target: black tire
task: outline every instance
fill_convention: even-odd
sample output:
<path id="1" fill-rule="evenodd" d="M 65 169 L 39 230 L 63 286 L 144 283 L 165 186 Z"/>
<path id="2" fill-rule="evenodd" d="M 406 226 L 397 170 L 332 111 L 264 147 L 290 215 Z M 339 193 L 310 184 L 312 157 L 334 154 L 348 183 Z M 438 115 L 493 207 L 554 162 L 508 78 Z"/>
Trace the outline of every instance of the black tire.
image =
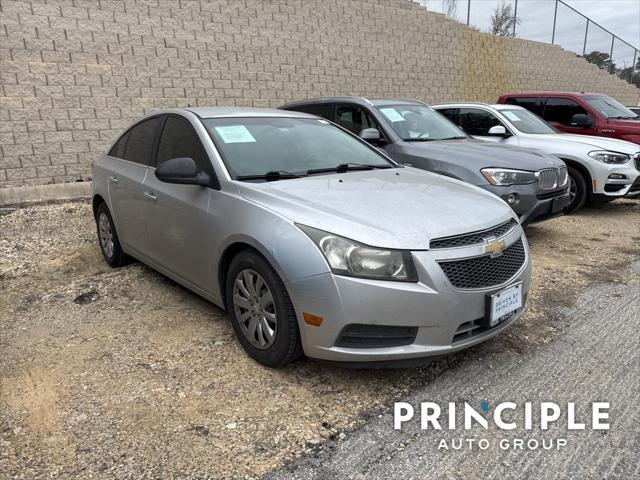
<path id="1" fill-rule="evenodd" d="M 132 259 L 122 250 L 112 217 L 106 204 L 103 202 L 96 208 L 95 215 L 96 226 L 97 230 L 98 240 L 102 254 L 105 260 L 111 267 L 116 268 L 124 266 L 130 263 Z M 111 252 L 105 245 L 101 236 L 101 225 L 100 227 L 101 218 L 106 218 L 110 229 L 111 235 L 112 247 Z"/>
<path id="2" fill-rule="evenodd" d="M 269 367 L 280 367 L 304 356 L 301 343 L 297 319 L 292 303 L 283 283 L 279 276 L 263 257 L 250 250 L 245 250 L 236 255 L 229 267 L 226 280 L 226 306 L 235 332 L 239 341 L 247 353 L 255 360 Z M 260 328 L 256 328 L 251 340 L 249 339 L 251 335 L 242 329 L 251 329 L 251 319 L 245 320 L 242 327 L 237 311 L 243 315 L 253 310 L 248 307 L 236 305 L 234 298 L 234 289 L 236 281 L 245 272 L 252 272 L 257 273 L 266 286 L 265 292 L 270 292 L 273 300 L 271 304 L 275 312 L 275 334 L 271 344 L 260 348 L 253 344 L 259 341 L 265 319 L 259 313 L 255 313 L 257 323 L 261 323 Z"/>
<path id="3" fill-rule="evenodd" d="M 570 204 L 566 207 L 565 213 L 570 214 L 574 213 L 583 208 L 589 196 L 589 188 L 586 179 L 580 171 L 572 167 L 568 167 L 569 180 L 570 184 L 570 189 L 572 197 Z"/>

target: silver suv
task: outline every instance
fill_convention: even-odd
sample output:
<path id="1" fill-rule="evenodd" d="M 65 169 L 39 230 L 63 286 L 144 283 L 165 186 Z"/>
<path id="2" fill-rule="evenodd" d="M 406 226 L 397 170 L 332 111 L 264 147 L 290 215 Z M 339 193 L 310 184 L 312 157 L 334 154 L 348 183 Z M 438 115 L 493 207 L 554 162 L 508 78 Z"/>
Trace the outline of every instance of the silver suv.
<path id="1" fill-rule="evenodd" d="M 517 320 L 524 310 L 531 274 L 527 240 L 511 209 L 496 196 L 462 182 L 397 164 L 362 140 L 321 118 L 279 110 L 228 108 L 189 108 L 156 112 L 131 126 L 93 166 L 93 204 L 100 246 L 105 260 L 114 268 L 125 264 L 131 255 L 226 310 L 242 346 L 255 359 L 269 366 L 280 366 L 303 354 L 320 359 L 355 362 L 407 360 L 457 351 L 490 338 Z"/>
<path id="2" fill-rule="evenodd" d="M 464 181 L 494 193 L 510 205 L 517 214 L 523 225 L 544 220 L 562 214 L 569 201 L 566 165 L 557 158 L 535 151 L 521 148 L 492 145 L 472 138 L 422 102 L 410 100 L 370 100 L 359 97 L 335 97 L 289 103 L 279 108 L 314 114 L 328 119 L 380 148 L 395 161 Z"/>
<path id="3" fill-rule="evenodd" d="M 640 195 L 640 153 L 638 145 L 630 142 L 598 136 L 576 135 L 559 132 L 535 114 L 519 106 L 498 104 L 494 105 L 473 103 L 456 103 L 432 106 L 475 138 L 496 142 L 502 145 L 515 145 L 531 148 L 561 158 L 569 166 L 571 201 L 567 210 L 570 214 L 583 207 L 589 199 L 595 202 L 613 200 L 620 197 Z"/>

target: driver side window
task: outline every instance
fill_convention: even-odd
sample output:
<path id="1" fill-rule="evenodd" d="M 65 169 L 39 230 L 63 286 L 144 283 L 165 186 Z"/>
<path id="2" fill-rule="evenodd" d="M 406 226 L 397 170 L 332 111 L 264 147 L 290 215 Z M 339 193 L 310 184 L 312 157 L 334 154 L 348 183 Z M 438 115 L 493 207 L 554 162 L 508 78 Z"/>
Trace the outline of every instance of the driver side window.
<path id="1" fill-rule="evenodd" d="M 168 160 L 175 158 L 188 157 L 193 159 L 198 167 L 199 171 L 211 172 L 211 164 L 204 148 L 194 129 L 187 120 L 174 116 L 168 116 L 163 128 L 158 147 L 156 162 L 156 167 Z"/>
<path id="2" fill-rule="evenodd" d="M 336 109 L 336 123 L 356 135 L 359 135 L 361 131 L 367 128 L 375 128 L 379 130 L 382 135 L 380 128 L 376 121 L 361 107 L 354 105 L 339 105 Z"/>
<path id="3" fill-rule="evenodd" d="M 506 127 L 494 114 L 480 109 L 468 108 L 460 108 L 458 123 L 460 127 L 470 135 L 475 136 L 489 136 L 489 130 L 494 126 L 501 126 Z"/>

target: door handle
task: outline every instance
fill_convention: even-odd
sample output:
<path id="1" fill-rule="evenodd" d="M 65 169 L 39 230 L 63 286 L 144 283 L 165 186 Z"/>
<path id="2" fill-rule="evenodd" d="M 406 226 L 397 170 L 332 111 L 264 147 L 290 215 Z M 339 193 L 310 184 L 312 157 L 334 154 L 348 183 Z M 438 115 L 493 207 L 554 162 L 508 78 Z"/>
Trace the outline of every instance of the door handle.
<path id="1" fill-rule="evenodd" d="M 152 192 L 146 192 L 145 190 L 144 195 L 144 196 L 150 200 L 154 201 L 158 200 L 157 199 L 156 195 Z"/>
<path id="2" fill-rule="evenodd" d="M 118 178 L 114 176 L 110 176 L 109 179 L 111 182 L 115 183 L 119 183 L 119 179 Z"/>

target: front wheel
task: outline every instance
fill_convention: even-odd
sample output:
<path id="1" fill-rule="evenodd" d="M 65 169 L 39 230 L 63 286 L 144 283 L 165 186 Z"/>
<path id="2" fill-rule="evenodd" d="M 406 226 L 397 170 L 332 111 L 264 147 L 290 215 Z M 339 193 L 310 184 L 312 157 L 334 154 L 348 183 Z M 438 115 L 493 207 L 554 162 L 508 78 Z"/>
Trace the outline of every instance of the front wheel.
<path id="1" fill-rule="evenodd" d="M 566 209 L 566 213 L 569 214 L 574 213 L 584 207 L 588 197 L 588 188 L 586 180 L 580 171 L 572 167 L 568 167 L 569 180 L 570 188 L 569 186 L 570 202 Z"/>
<path id="2" fill-rule="evenodd" d="M 257 361 L 269 367 L 277 367 L 282 366 L 302 356 L 302 351 L 297 319 L 290 299 L 282 281 L 270 265 L 259 255 L 251 251 L 245 251 L 238 254 L 231 262 L 226 281 L 226 303 L 235 333 L 246 352 Z"/>

